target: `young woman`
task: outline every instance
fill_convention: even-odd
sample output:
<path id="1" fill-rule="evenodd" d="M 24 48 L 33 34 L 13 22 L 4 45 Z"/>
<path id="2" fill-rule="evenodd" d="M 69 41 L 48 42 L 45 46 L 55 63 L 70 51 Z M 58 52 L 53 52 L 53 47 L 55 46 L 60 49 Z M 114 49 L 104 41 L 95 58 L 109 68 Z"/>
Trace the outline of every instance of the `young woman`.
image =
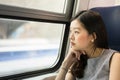
<path id="1" fill-rule="evenodd" d="M 89 10 L 85 11 L 82 11 L 79 13 L 72 19 L 70 27 L 70 37 L 71 47 L 69 51 L 60 68 L 60 70 L 55 80 L 120 80 L 120 54 L 119 52 L 108 48 L 107 36 L 105 26 L 103 21 L 99 13 Z"/>

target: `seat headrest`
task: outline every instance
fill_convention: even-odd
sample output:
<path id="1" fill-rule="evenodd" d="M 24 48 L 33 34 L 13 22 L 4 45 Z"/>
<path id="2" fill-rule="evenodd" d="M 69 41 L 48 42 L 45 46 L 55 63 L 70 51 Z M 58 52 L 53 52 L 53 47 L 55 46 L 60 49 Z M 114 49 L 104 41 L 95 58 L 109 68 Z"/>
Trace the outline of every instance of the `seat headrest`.
<path id="1" fill-rule="evenodd" d="M 102 17 L 105 24 L 108 36 L 108 43 L 110 48 L 115 49 L 120 51 L 120 6 L 114 6 L 112 7 L 100 7 L 92 8 L 91 10 L 99 12 Z"/>

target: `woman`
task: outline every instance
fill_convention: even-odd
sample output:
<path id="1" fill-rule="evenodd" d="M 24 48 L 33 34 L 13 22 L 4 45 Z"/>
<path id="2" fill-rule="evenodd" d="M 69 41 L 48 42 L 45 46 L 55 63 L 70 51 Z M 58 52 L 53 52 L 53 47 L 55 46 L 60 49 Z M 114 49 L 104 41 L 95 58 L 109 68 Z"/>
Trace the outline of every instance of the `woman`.
<path id="1" fill-rule="evenodd" d="M 69 51 L 60 68 L 60 70 L 55 80 L 120 80 L 120 54 L 119 52 L 108 48 L 107 36 L 105 26 L 103 21 L 99 13 L 89 10 L 85 11 L 82 11 L 79 13 L 72 19 L 70 27 L 70 37 L 71 47 Z"/>

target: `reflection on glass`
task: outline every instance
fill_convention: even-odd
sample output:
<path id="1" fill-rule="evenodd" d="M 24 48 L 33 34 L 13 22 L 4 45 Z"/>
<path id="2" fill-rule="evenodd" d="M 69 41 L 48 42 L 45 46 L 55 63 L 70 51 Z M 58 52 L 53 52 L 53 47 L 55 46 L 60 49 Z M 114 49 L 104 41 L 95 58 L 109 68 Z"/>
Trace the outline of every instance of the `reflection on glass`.
<path id="1" fill-rule="evenodd" d="M 24 21 L 20 20 L 2 19 L 1 17 L 0 22 L 0 77 L 3 76 L 15 74 L 31 71 L 38 70 L 51 67 L 55 62 L 57 60 L 59 47 L 60 47 L 60 43 L 62 36 L 64 28 L 64 25 L 62 24 L 44 23 L 40 22 Z"/>
<path id="2" fill-rule="evenodd" d="M 66 5 L 66 0 L 0 0 L 0 4 L 8 5 L 13 6 L 21 7 L 33 9 L 43 10 L 48 11 L 60 13 L 63 13 L 64 9 L 65 11 Z"/>

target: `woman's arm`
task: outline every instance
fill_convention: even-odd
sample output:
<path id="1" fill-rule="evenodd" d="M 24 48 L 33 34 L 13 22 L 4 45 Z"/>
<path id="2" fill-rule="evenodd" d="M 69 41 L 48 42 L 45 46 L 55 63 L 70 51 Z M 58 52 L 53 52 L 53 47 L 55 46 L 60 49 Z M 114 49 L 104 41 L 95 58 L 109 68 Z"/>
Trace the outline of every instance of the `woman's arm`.
<path id="1" fill-rule="evenodd" d="M 70 69 L 68 70 L 67 66 L 66 68 L 62 65 L 58 74 L 55 80 L 75 80 L 75 78 L 72 74 Z"/>
<path id="2" fill-rule="evenodd" d="M 71 72 L 68 70 L 70 68 L 66 65 L 67 64 L 63 62 L 62 66 L 60 68 L 58 75 L 57 75 L 55 80 L 75 80 L 75 79 Z"/>
<path id="3" fill-rule="evenodd" d="M 67 68 L 64 67 L 64 68 L 61 67 L 55 79 L 56 80 L 65 80 L 65 79 L 67 72 Z"/>
<path id="4" fill-rule="evenodd" d="M 70 68 L 72 64 L 76 62 L 78 60 L 80 60 L 80 55 L 83 54 L 77 51 L 72 50 L 72 48 L 71 48 L 68 53 L 63 62 L 58 73 L 58 75 L 57 75 L 55 80 L 74 80 L 73 77 L 74 76 L 70 73 L 68 73 L 68 69 Z"/>
<path id="5" fill-rule="evenodd" d="M 71 72 L 71 68 L 70 71 L 69 69 L 66 75 L 65 80 L 76 80 L 76 79 Z"/>
<path id="6" fill-rule="evenodd" d="M 120 80 L 120 53 L 115 53 L 112 57 L 110 65 L 110 71 L 109 80 Z"/>

